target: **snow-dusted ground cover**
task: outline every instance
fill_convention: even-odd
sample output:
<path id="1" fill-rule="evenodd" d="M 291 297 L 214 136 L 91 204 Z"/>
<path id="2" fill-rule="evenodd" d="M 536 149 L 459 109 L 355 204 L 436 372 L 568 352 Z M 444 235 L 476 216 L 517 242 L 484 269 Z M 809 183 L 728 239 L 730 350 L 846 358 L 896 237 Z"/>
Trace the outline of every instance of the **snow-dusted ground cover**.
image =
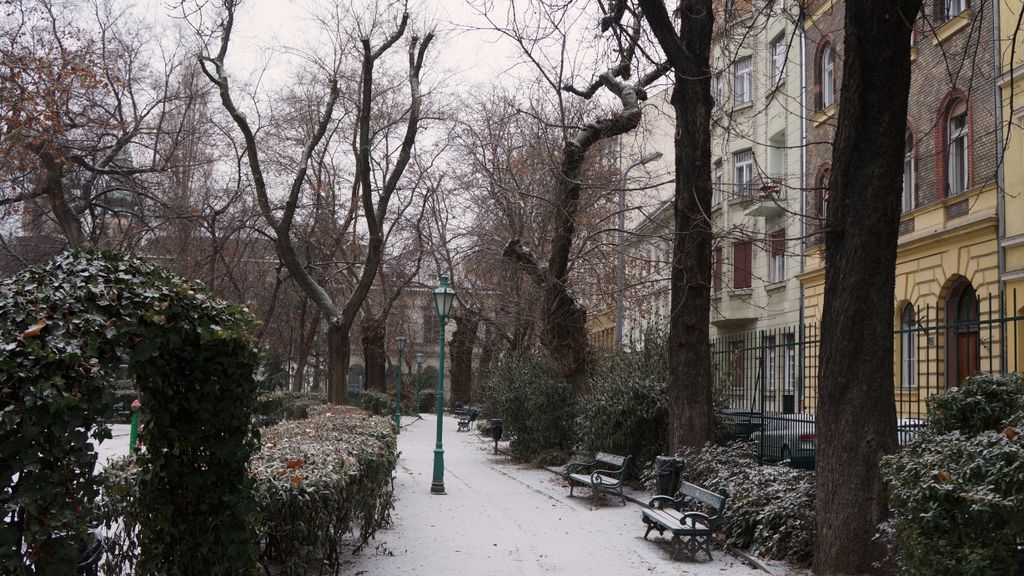
<path id="1" fill-rule="evenodd" d="M 645 541 L 640 506 L 630 503 L 623 507 L 618 499 L 604 496 L 595 509 L 586 488 L 570 499 L 565 483 L 553 473 L 509 462 L 504 456 L 493 454 L 493 445 L 473 432 L 456 432 L 456 420 L 447 416 L 444 421 L 446 495 L 430 495 L 436 420 L 426 415 L 422 421 L 406 418 L 399 440 L 400 457 L 395 484 L 397 499 L 393 528 L 379 532 L 366 549 L 351 559 L 344 574 L 388 574 L 392 576 L 429 574 L 532 575 L 552 574 L 581 575 L 678 574 L 730 576 L 764 574 L 716 547 L 713 561 L 671 560 L 671 545 L 655 532 Z M 786 572 L 781 566 L 775 566 L 777 575 Z"/>

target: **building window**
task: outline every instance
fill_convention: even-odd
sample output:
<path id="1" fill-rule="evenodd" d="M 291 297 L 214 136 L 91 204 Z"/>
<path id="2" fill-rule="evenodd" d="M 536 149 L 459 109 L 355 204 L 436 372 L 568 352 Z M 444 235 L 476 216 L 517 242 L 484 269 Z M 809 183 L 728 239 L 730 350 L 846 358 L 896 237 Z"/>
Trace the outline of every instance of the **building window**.
<path id="1" fill-rule="evenodd" d="M 753 154 L 752 150 L 744 150 L 734 154 L 735 179 L 736 193 L 737 197 L 745 198 L 750 197 L 752 193 L 753 173 Z"/>
<path id="2" fill-rule="evenodd" d="M 938 20 L 941 22 L 947 21 L 955 17 L 965 10 L 969 8 L 969 0 L 936 0 L 936 11 Z"/>
<path id="3" fill-rule="evenodd" d="M 723 251 L 721 247 L 716 247 L 714 251 L 713 290 L 714 293 L 718 293 L 722 291 L 723 277 Z"/>
<path id="4" fill-rule="evenodd" d="M 752 285 L 752 243 L 748 241 L 734 244 L 733 265 L 733 289 L 749 289 Z"/>
<path id="5" fill-rule="evenodd" d="M 784 229 L 770 234 L 770 262 L 769 279 L 771 283 L 784 282 L 786 273 L 785 266 L 786 240 Z"/>
<path id="6" fill-rule="evenodd" d="M 738 60 L 734 66 L 734 106 L 738 106 L 752 101 L 752 57 L 747 57 Z"/>
<path id="7" fill-rule="evenodd" d="M 771 87 L 776 87 L 783 81 L 784 77 L 787 52 L 786 39 L 784 34 L 780 34 L 771 44 Z"/>
<path id="8" fill-rule="evenodd" d="M 713 96 L 716 110 L 720 110 L 726 106 L 725 98 L 724 81 L 723 74 L 720 72 L 715 75 L 713 85 Z"/>
<path id="9" fill-rule="evenodd" d="M 824 231 L 827 224 L 828 200 L 829 188 L 830 168 L 825 168 L 820 171 L 814 195 L 813 211 L 816 221 L 814 229 L 819 232 Z"/>
<path id="10" fill-rule="evenodd" d="M 834 63 L 835 59 L 833 47 L 830 43 L 826 43 L 822 48 L 820 54 L 819 79 L 820 109 L 825 109 L 831 106 L 834 102 Z"/>
<path id="11" fill-rule="evenodd" d="M 719 205 L 722 201 L 723 169 L 722 159 L 715 162 L 713 172 L 713 205 Z"/>
<path id="12" fill-rule="evenodd" d="M 916 164 L 914 154 L 914 134 L 908 127 L 905 136 L 905 149 L 903 179 L 902 198 L 901 205 L 902 211 L 907 212 L 914 208 L 916 201 L 915 194 L 916 172 Z"/>
<path id="13" fill-rule="evenodd" d="M 965 102 L 960 101 L 951 110 L 948 121 L 947 158 L 948 196 L 954 196 L 968 190 L 968 116 Z"/>
<path id="14" fill-rule="evenodd" d="M 900 356 L 901 360 L 900 371 L 901 387 L 907 389 L 916 387 L 917 376 L 916 345 L 916 334 L 913 330 L 915 325 L 915 311 L 912 303 L 907 303 L 900 312 Z"/>
<path id="15" fill-rule="evenodd" d="M 736 340 L 731 343 L 732 351 L 732 370 L 731 379 L 733 388 L 742 388 L 744 384 L 744 379 L 746 368 L 745 348 L 742 340 Z"/>

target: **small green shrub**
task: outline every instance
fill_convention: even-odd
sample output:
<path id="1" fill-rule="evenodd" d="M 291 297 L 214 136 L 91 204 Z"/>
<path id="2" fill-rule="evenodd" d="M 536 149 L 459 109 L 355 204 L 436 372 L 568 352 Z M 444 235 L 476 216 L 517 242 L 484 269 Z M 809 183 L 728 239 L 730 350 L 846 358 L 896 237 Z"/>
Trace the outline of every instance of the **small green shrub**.
<path id="1" fill-rule="evenodd" d="M 432 413 L 436 411 L 436 394 L 434 390 L 421 390 L 419 394 L 418 403 L 418 410 L 422 413 Z"/>
<path id="2" fill-rule="evenodd" d="M 929 409 L 928 429 L 938 434 L 949 433 L 957 431 L 967 434 L 978 433 L 989 430 L 1001 430 L 1015 414 L 1019 414 L 1024 406 L 1024 381 L 1018 374 L 998 375 L 988 375 L 980 374 L 966 380 L 963 385 L 933 396 L 928 399 Z"/>
<path id="3" fill-rule="evenodd" d="M 579 400 L 576 428 L 582 448 L 589 453 L 601 451 L 634 456 L 631 473 L 637 478 L 649 470 L 656 456 L 667 451 L 668 410 L 667 395 L 668 361 L 664 337 L 653 331 L 646 334 L 644 348 L 635 352 L 621 352 L 600 361 L 590 377 L 590 392 Z"/>
<path id="4" fill-rule="evenodd" d="M 394 402 L 394 398 L 390 395 L 376 391 L 365 391 L 362 397 L 362 404 L 363 408 L 374 415 L 393 418 L 395 409 Z"/>
<path id="5" fill-rule="evenodd" d="M 575 416 L 575 400 L 570 384 L 556 374 L 554 367 L 547 360 L 528 356 L 505 355 L 482 386 L 481 395 L 487 409 L 488 416 L 503 419 L 503 437 L 509 439 L 512 456 L 518 460 L 529 461 L 541 454 L 553 450 L 567 451 L 574 443 L 573 428 Z"/>
<path id="6" fill-rule="evenodd" d="M 968 379 L 963 386 L 930 398 L 931 419 L 926 431 L 902 451 L 883 460 L 883 473 L 889 487 L 889 503 L 893 513 L 892 525 L 902 573 L 910 576 L 944 574 L 971 576 L 1013 574 L 1018 561 L 1014 548 L 1024 530 L 1024 435 L 1024 396 L 1019 376 L 979 376 Z"/>
<path id="7" fill-rule="evenodd" d="M 258 427 L 264 427 L 273 425 L 285 420 L 303 419 L 308 417 L 312 408 L 326 403 L 326 396 L 322 394 L 315 394 L 291 392 L 274 392 L 262 394 L 258 397 L 254 412 L 254 425 Z"/>
<path id="8" fill-rule="evenodd" d="M 735 443 L 724 446 L 709 444 L 700 449 L 684 449 L 677 455 L 684 459 L 685 467 L 684 472 L 691 482 L 713 491 L 728 490 L 729 499 L 721 528 L 730 543 L 741 548 L 749 548 L 752 553 L 765 558 L 783 560 L 800 563 L 809 561 L 813 554 L 815 530 L 815 481 L 813 473 L 784 466 L 759 466 L 756 459 L 755 446 L 749 443 Z"/>
<path id="9" fill-rule="evenodd" d="M 344 557 L 342 546 L 350 534 L 354 534 L 356 549 L 360 548 L 382 527 L 389 523 L 394 500 L 390 480 L 398 458 L 395 433 L 390 419 L 376 417 L 356 408 L 331 406 L 317 409 L 309 419 L 283 422 L 263 431 L 263 449 L 250 461 L 250 471 L 255 479 L 258 508 L 256 527 L 264 546 L 262 561 L 274 573 L 286 576 L 337 572 Z"/>

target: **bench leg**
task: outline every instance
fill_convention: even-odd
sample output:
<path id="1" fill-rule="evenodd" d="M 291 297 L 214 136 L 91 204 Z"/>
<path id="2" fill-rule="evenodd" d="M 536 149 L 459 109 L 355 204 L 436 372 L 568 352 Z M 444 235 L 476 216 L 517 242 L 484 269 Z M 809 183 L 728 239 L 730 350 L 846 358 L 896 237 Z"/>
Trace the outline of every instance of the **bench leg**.
<path id="1" fill-rule="evenodd" d="M 625 507 L 626 503 L 623 492 L 621 486 L 618 489 L 618 490 L 623 507 L 624 505 Z"/>
<path id="2" fill-rule="evenodd" d="M 644 520 L 647 525 L 647 529 L 646 530 L 643 538 L 646 540 L 647 539 L 649 534 L 655 527 L 654 525 L 646 520 L 646 517 L 644 517 Z"/>

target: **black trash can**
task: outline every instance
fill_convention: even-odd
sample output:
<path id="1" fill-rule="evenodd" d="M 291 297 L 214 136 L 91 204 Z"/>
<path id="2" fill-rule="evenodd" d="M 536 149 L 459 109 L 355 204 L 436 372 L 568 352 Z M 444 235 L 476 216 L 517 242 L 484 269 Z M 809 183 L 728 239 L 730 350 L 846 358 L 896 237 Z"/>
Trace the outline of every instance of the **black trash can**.
<path id="1" fill-rule="evenodd" d="M 683 468 L 683 461 L 679 458 L 667 456 L 657 456 L 655 460 L 656 488 L 656 495 L 674 496 L 679 485 L 679 481 Z"/>
<path id="2" fill-rule="evenodd" d="M 503 430 L 503 425 L 501 419 L 490 419 L 490 425 L 491 437 L 496 441 L 500 440 L 502 436 Z"/>

